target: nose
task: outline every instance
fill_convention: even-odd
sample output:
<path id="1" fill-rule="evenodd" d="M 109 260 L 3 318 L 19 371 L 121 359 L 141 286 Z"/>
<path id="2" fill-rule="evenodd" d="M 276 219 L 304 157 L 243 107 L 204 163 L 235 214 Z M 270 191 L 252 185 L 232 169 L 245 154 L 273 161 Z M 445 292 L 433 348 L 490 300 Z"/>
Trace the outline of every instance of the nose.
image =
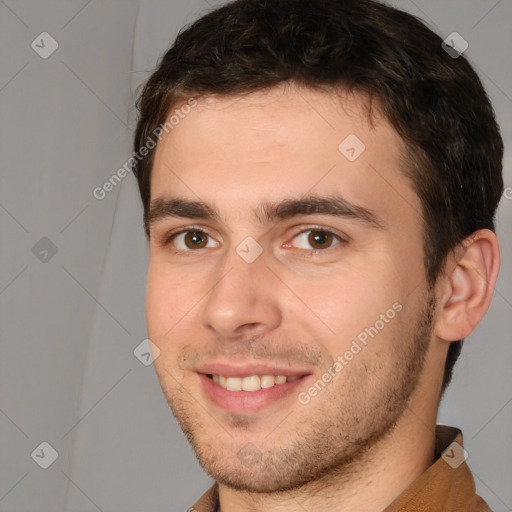
<path id="1" fill-rule="evenodd" d="M 223 339 L 234 340 L 244 337 L 261 335 L 274 330 L 279 326 L 282 320 L 278 286 L 279 282 L 274 274 L 266 265 L 264 252 L 257 259 L 251 262 L 246 261 L 233 249 L 226 256 L 221 266 L 217 267 L 217 271 L 209 284 L 211 290 L 203 302 L 202 321 L 205 328 L 212 330 Z"/>

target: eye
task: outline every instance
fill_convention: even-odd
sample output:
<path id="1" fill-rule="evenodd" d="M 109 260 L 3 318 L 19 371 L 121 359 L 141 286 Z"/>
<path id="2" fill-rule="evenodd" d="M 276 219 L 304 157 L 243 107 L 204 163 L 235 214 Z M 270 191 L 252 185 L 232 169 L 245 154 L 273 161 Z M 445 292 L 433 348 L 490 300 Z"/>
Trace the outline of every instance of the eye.
<path id="1" fill-rule="evenodd" d="M 188 228 L 179 232 L 170 233 L 164 241 L 164 245 L 171 245 L 175 253 L 190 253 L 200 249 L 218 247 L 219 243 L 214 240 L 208 233 L 201 229 Z M 343 238 L 327 230 L 320 228 L 310 228 L 299 233 L 293 237 L 294 244 L 285 244 L 284 247 L 290 247 L 308 250 L 312 252 L 319 251 L 324 251 L 338 245 L 346 243 Z"/>
<path id="2" fill-rule="evenodd" d="M 166 244 L 172 244 L 179 251 L 187 252 L 191 250 L 213 247 L 217 247 L 219 243 L 211 241 L 211 243 L 208 242 L 208 238 L 211 238 L 209 234 L 202 230 L 196 229 L 189 230 L 171 234 L 166 240 Z"/>
<path id="3" fill-rule="evenodd" d="M 299 244 L 298 248 L 314 250 L 326 250 L 345 241 L 340 237 L 329 231 L 321 229 L 310 229 L 300 233 L 293 238 L 293 240 L 298 240 Z M 284 246 L 290 246 L 288 244 Z"/>

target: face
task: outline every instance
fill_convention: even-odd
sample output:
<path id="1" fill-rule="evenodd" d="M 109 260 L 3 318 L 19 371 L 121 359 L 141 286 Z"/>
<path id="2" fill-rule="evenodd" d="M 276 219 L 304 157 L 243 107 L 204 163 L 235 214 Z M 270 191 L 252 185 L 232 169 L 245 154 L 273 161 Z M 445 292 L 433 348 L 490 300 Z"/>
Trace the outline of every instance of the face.
<path id="1" fill-rule="evenodd" d="M 160 352 L 154 364 L 164 395 L 207 472 L 218 481 L 237 489 L 265 492 L 288 489 L 309 482 L 352 462 L 389 433 L 403 416 L 418 385 L 430 339 L 432 309 L 425 278 L 420 201 L 401 171 L 403 142 L 383 118 L 376 118 L 370 127 L 362 98 L 356 95 L 343 97 L 312 90 L 278 87 L 266 93 L 259 92 L 239 97 L 201 99 L 157 145 L 151 181 L 150 250 L 146 311 L 149 337 Z"/>

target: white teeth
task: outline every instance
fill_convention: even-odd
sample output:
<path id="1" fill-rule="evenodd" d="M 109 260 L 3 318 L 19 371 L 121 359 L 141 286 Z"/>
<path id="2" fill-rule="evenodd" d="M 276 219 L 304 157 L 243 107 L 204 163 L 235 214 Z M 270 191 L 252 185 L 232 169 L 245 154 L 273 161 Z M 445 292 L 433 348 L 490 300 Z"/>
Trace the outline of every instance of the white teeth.
<path id="1" fill-rule="evenodd" d="M 242 389 L 242 379 L 238 377 L 228 377 L 226 380 L 226 389 L 230 391 L 241 391 Z"/>
<path id="2" fill-rule="evenodd" d="M 263 376 L 254 375 L 243 377 L 227 377 L 219 375 L 212 375 L 213 381 L 229 391 L 257 391 L 261 389 L 266 389 L 278 385 L 298 380 L 301 376 L 293 376 L 287 377 L 282 375 L 278 376 L 270 375 L 261 375 Z"/>
<path id="3" fill-rule="evenodd" d="M 275 377 L 272 375 L 263 375 L 261 378 L 261 388 L 266 389 L 264 388 L 269 388 L 275 385 Z"/>
<path id="4" fill-rule="evenodd" d="M 242 389 L 245 391 L 256 391 L 260 389 L 261 389 L 260 381 L 260 377 L 258 376 L 247 376 L 249 377 L 244 377 L 242 380 Z"/>

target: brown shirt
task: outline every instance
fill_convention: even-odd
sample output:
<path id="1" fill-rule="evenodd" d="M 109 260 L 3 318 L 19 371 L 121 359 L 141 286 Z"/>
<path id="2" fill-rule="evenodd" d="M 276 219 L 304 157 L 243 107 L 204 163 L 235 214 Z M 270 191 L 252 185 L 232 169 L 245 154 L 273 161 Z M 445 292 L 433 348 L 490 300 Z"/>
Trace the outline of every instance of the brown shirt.
<path id="1" fill-rule="evenodd" d="M 382 512 L 492 512 L 483 499 L 476 495 L 474 480 L 465 459 L 461 431 L 452 427 L 438 425 L 436 429 L 436 461 L 395 500 Z M 217 482 L 187 511 L 191 512 L 218 512 L 219 500 Z"/>

